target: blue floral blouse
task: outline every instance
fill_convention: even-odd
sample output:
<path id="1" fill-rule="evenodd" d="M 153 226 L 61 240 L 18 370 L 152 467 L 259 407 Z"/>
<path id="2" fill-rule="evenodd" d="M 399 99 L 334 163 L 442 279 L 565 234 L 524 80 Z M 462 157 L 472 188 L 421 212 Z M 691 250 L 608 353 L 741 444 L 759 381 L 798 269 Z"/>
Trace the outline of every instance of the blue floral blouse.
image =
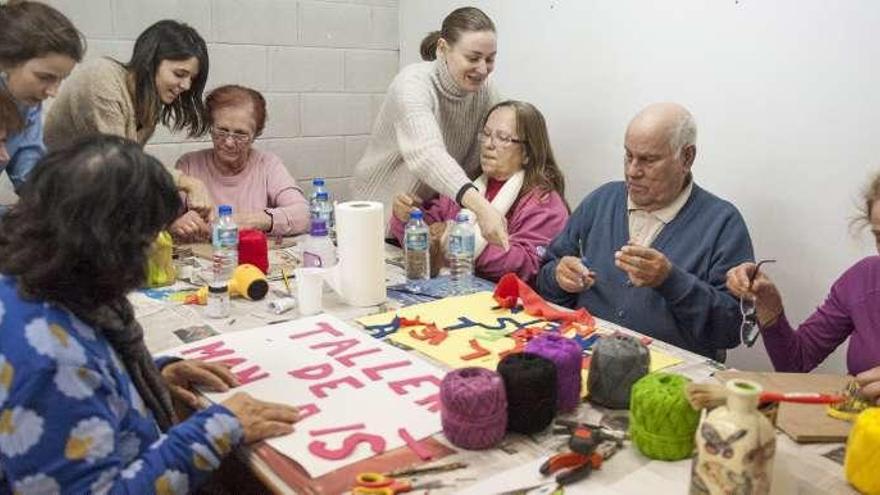
<path id="1" fill-rule="evenodd" d="M 95 493 L 184 494 L 193 491 L 219 465 L 221 458 L 240 442 L 243 435 L 240 423 L 230 411 L 220 404 L 200 411 L 162 435 L 131 381 L 123 364 L 99 331 L 85 324 L 65 309 L 49 303 L 25 301 L 18 296 L 14 278 L 0 276 L 0 470 L 0 495 L 21 494 Z"/>

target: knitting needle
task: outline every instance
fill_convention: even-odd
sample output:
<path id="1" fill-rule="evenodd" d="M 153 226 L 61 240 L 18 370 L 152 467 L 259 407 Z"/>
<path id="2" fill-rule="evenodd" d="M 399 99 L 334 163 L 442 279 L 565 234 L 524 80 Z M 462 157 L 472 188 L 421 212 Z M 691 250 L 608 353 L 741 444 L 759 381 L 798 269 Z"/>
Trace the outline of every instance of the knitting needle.
<path id="1" fill-rule="evenodd" d="M 385 474 L 386 476 L 393 477 L 410 476 L 420 474 L 446 472 L 466 468 L 468 467 L 468 463 L 458 462 L 437 465 L 418 468 L 396 470 Z"/>

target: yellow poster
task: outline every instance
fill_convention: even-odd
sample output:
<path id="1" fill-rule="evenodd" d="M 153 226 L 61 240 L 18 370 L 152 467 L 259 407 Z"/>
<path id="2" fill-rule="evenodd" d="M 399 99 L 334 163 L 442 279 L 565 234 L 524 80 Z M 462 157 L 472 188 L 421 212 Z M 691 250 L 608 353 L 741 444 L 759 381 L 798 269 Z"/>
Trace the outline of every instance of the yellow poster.
<path id="1" fill-rule="evenodd" d="M 368 316 L 357 320 L 370 333 L 378 338 L 388 337 L 391 342 L 413 349 L 441 363 L 453 368 L 476 366 L 495 369 L 504 352 L 517 348 L 517 341 L 509 335 L 515 332 L 528 332 L 529 328 L 546 329 L 553 326 L 551 322 L 530 316 L 523 311 L 516 312 L 498 307 L 490 291 L 470 295 L 446 298 L 432 302 L 410 306 L 397 311 Z M 651 348 L 651 372 L 679 364 L 682 360 Z M 412 321 L 417 319 L 425 324 L 434 323 L 436 329 L 424 325 L 400 326 L 401 318 Z M 583 339 L 570 330 L 567 335 L 572 338 Z M 588 369 L 583 369 L 583 379 L 585 385 Z M 599 327 L 598 334 L 609 333 Z"/>

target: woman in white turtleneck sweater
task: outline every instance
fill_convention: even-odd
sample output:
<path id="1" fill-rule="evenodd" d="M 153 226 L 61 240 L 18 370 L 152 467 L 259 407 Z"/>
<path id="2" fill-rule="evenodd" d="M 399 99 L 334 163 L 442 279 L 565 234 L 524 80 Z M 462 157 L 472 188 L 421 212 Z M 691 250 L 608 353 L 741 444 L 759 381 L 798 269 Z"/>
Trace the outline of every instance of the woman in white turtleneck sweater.
<path id="1" fill-rule="evenodd" d="M 475 213 L 483 235 L 487 241 L 507 249 L 508 241 L 505 219 L 474 186 L 469 177 L 478 174 L 480 146 L 477 137 L 487 112 L 499 99 L 488 78 L 493 69 L 496 52 L 496 36 L 494 24 L 484 12 L 471 6 L 454 10 L 444 19 L 441 30 L 429 34 L 421 43 L 421 55 L 425 62 L 414 64 L 403 69 L 392 82 L 379 113 L 367 149 L 355 169 L 353 191 L 356 198 L 380 201 L 385 205 L 386 222 L 392 213 L 392 202 L 401 193 L 414 209 L 419 207 L 422 200 L 440 194 L 455 198 L 457 202 Z"/>

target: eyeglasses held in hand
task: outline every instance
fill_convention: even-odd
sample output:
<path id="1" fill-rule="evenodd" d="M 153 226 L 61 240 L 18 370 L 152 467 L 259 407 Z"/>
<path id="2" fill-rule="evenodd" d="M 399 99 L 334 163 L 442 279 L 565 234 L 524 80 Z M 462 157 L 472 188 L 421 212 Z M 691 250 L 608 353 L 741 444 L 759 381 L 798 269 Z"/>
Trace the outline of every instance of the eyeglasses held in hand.
<path id="1" fill-rule="evenodd" d="M 243 133 L 235 131 L 230 131 L 225 129 L 219 128 L 211 128 L 211 134 L 213 138 L 220 140 L 224 140 L 227 138 L 231 138 L 234 142 L 238 144 L 242 144 L 250 141 L 251 137 L 250 133 Z"/>
<path id="2" fill-rule="evenodd" d="M 508 135 L 499 133 L 498 131 L 493 132 L 483 129 L 477 133 L 478 140 L 483 144 L 487 144 L 490 140 L 494 141 L 495 146 L 500 147 L 506 147 L 510 146 L 514 143 L 524 144 L 527 141 L 518 139 Z"/>
<path id="3" fill-rule="evenodd" d="M 740 297 L 739 302 L 742 319 L 740 330 L 741 342 L 747 347 L 752 347 L 756 342 L 760 332 L 755 303 L 751 300 L 746 298 Z M 767 263 L 775 263 L 777 260 L 770 259 L 759 261 L 756 266 L 749 279 L 749 284 L 748 289 L 750 290 L 762 264 Z"/>

